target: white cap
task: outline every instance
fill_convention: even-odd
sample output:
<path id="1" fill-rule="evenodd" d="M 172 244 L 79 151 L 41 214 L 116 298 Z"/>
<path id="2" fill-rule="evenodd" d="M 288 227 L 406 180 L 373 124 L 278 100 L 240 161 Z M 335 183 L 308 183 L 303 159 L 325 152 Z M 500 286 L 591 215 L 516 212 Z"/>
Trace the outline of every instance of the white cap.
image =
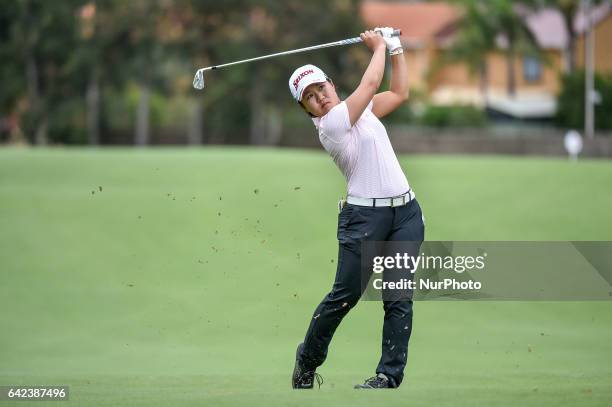
<path id="1" fill-rule="evenodd" d="M 293 97 L 297 102 L 301 101 L 305 88 L 312 84 L 324 82 L 328 79 L 324 72 L 319 68 L 311 64 L 307 64 L 295 70 L 289 80 L 289 87 Z"/>

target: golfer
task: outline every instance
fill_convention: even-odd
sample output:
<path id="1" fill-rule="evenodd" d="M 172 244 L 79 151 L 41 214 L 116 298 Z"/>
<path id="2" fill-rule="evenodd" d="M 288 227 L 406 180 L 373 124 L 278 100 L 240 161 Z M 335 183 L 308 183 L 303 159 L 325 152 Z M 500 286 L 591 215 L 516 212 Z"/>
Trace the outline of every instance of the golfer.
<path id="1" fill-rule="evenodd" d="M 379 120 L 399 107 L 408 98 L 408 73 L 399 37 L 390 36 L 394 29 L 387 27 L 363 32 L 360 37 L 373 54 L 370 62 L 358 86 L 348 98 L 340 101 L 333 82 L 322 70 L 312 65 L 306 65 L 295 70 L 289 80 L 289 87 L 294 98 L 311 117 L 318 132 L 320 141 L 347 180 L 347 203 L 341 201 L 337 235 L 339 246 L 336 276 L 332 289 L 315 310 L 303 342 L 298 345 L 291 387 L 298 389 L 311 389 L 315 380 L 320 385 L 323 381 L 315 371 L 325 360 L 334 333 L 343 318 L 358 301 L 362 294 L 361 267 L 361 242 L 366 241 L 405 241 L 422 242 L 424 238 L 424 224 L 421 210 L 396 157 L 384 126 Z M 367 389 L 396 388 L 402 383 L 412 325 L 412 300 L 384 301 L 384 319 L 382 331 L 382 354 L 374 375 L 354 387 Z M 386 50 L 391 56 L 392 72 L 389 91 L 377 93 L 385 70 Z"/>

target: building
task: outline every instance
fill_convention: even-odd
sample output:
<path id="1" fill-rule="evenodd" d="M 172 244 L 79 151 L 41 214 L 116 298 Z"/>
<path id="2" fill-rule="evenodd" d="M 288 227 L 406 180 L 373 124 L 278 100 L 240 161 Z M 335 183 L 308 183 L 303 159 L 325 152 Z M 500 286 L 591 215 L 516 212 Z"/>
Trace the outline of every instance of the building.
<path id="1" fill-rule="evenodd" d="M 486 58 L 487 81 L 482 81 L 463 63 L 439 64 L 444 55 L 452 46 L 462 19 L 461 10 L 449 3 L 439 2 L 392 2 L 364 1 L 361 10 L 362 17 L 367 26 L 393 26 L 402 30 L 402 40 L 408 65 L 411 72 L 410 79 L 411 88 L 426 95 L 433 104 L 467 103 L 485 107 L 518 118 L 545 118 L 554 115 L 556 95 L 559 91 L 559 75 L 565 70 L 568 36 L 561 14 L 555 9 L 545 9 L 524 14 L 525 22 L 535 38 L 541 51 L 540 57 L 518 54 L 514 61 L 514 72 L 515 92 L 511 95 L 508 90 L 508 62 L 504 50 L 507 41 L 499 35 L 496 39 L 498 50 L 491 52 Z M 612 9 L 608 1 L 593 9 L 592 18 L 594 26 L 596 71 L 602 73 L 612 73 Z M 574 22 L 579 36 L 576 51 L 579 67 L 584 65 L 584 43 L 583 34 L 586 26 L 584 15 L 577 15 Z"/>
<path id="2" fill-rule="evenodd" d="M 593 29 L 595 40 L 594 58 L 595 62 L 595 68 L 596 72 L 604 74 L 612 74 L 612 5 L 609 0 L 593 10 L 592 19 L 594 25 Z M 583 67 L 585 59 L 584 54 L 584 35 L 581 35 L 578 40 L 577 47 L 577 54 L 578 66 Z M 578 15 L 575 22 L 575 28 L 581 33 L 585 32 L 586 22 L 583 15 Z"/>

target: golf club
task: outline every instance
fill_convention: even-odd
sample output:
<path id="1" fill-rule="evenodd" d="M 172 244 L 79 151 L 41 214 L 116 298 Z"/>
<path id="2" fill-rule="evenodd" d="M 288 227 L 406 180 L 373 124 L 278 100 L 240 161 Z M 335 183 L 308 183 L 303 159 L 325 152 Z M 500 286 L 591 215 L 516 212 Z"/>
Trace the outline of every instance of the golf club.
<path id="1" fill-rule="evenodd" d="M 196 73 L 193 82 L 193 87 L 196 89 L 201 90 L 205 87 L 204 75 L 204 71 L 211 70 L 254 61 L 280 56 L 316 50 L 330 47 L 348 45 L 362 42 L 361 37 L 355 37 L 347 39 L 323 44 L 298 49 L 275 53 L 253 58 L 207 67 L 199 69 Z M 392 36 L 401 36 L 401 30 L 397 29 L 393 32 Z"/>

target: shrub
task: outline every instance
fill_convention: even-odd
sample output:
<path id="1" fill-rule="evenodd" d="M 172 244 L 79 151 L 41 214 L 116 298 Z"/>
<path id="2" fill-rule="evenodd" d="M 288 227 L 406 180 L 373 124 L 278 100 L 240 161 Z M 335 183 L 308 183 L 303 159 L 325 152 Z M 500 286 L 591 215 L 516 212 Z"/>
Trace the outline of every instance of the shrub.
<path id="1" fill-rule="evenodd" d="M 387 122 L 397 124 L 404 124 L 412 122 L 414 120 L 412 111 L 411 107 L 409 103 L 404 103 L 394 111 L 388 115 L 385 119 Z"/>
<path id="2" fill-rule="evenodd" d="M 557 99 L 557 111 L 555 119 L 556 124 L 561 127 L 581 129 L 584 125 L 584 116 L 585 105 L 584 90 L 585 74 L 583 70 L 570 74 L 566 74 L 561 77 L 561 91 Z M 599 93 L 601 97 L 600 103 L 595 105 L 595 128 L 601 130 L 607 130 L 612 129 L 612 100 L 612 76 L 607 76 L 595 75 L 595 88 Z"/>
<path id="3" fill-rule="evenodd" d="M 483 126 L 487 123 L 487 119 L 485 113 L 475 107 L 467 105 L 454 105 L 440 106 L 428 105 L 425 109 L 419 121 L 423 125 L 438 127 L 479 127 Z"/>

